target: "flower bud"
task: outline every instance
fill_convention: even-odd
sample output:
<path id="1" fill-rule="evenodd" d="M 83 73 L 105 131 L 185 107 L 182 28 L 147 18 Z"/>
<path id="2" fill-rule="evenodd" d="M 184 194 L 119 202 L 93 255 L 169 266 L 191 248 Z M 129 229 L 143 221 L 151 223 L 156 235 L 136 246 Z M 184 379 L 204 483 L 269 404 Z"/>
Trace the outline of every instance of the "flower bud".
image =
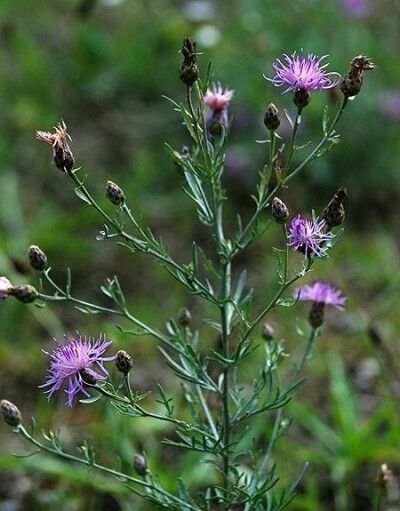
<path id="1" fill-rule="evenodd" d="M 289 216 L 289 211 L 285 203 L 277 197 L 274 197 L 271 208 L 273 218 L 279 223 L 284 223 L 288 220 Z"/>
<path id="2" fill-rule="evenodd" d="M 123 350 L 119 350 L 116 355 L 115 364 L 117 370 L 126 376 L 130 372 L 133 367 L 133 362 L 132 358 L 127 352 Z"/>
<path id="3" fill-rule="evenodd" d="M 125 195 L 123 190 L 117 185 L 111 181 L 107 181 L 106 190 L 106 196 L 113 204 L 118 205 L 122 204 L 125 200 Z"/>
<path id="4" fill-rule="evenodd" d="M 194 42 L 192 43 L 189 38 L 185 38 L 182 45 L 181 52 L 183 56 L 184 60 L 182 64 L 180 69 L 179 76 L 181 80 L 186 86 L 191 87 L 197 80 L 199 76 L 199 71 L 197 65 L 196 43 Z"/>
<path id="5" fill-rule="evenodd" d="M 79 375 L 81 376 L 82 380 L 85 384 L 92 385 L 96 385 L 97 381 L 97 380 L 93 373 L 84 368 L 85 369 L 83 369 L 79 371 Z"/>
<path id="6" fill-rule="evenodd" d="M 374 69 L 375 65 L 371 59 L 365 56 L 360 55 L 352 59 L 348 73 L 344 77 L 340 85 L 340 88 L 345 97 L 350 98 L 356 96 L 360 91 L 363 85 L 364 71 Z"/>
<path id="7" fill-rule="evenodd" d="M 324 210 L 324 215 L 323 217 L 329 229 L 330 228 L 341 225 L 344 221 L 345 217 L 345 211 L 343 205 L 344 200 L 347 196 L 347 192 L 345 188 L 340 187 Z"/>
<path id="8" fill-rule="evenodd" d="M 11 282 L 5 277 L 1 275 L 0 280 L 0 302 L 3 301 L 11 294 L 12 286 Z"/>
<path id="9" fill-rule="evenodd" d="M 273 131 L 274 131 L 279 127 L 280 123 L 279 111 L 278 110 L 276 106 L 272 103 L 270 103 L 267 108 L 264 118 L 264 124 L 268 130 Z"/>
<path id="10" fill-rule="evenodd" d="M 311 326 L 314 329 L 321 327 L 324 321 L 324 311 L 325 303 L 319 302 L 313 302 L 310 309 L 308 318 Z"/>
<path id="11" fill-rule="evenodd" d="M 37 299 L 39 295 L 38 291 L 32 286 L 28 284 L 16 286 L 11 289 L 9 294 L 13 296 L 18 300 L 24 303 L 31 303 Z"/>
<path id="12" fill-rule="evenodd" d="M 135 454 L 133 460 L 133 467 L 137 474 L 143 477 L 146 475 L 148 469 L 147 468 L 147 464 L 145 459 L 144 456 L 143 456 L 139 454 Z"/>
<path id="13" fill-rule="evenodd" d="M 12 402 L 5 400 L 1 400 L 0 407 L 1 413 L 5 422 L 12 427 L 16 427 L 20 425 L 22 420 L 22 416 L 20 410 Z"/>
<path id="14" fill-rule="evenodd" d="M 39 247 L 35 245 L 31 245 L 28 250 L 28 256 L 29 262 L 32 268 L 36 270 L 41 272 L 46 268 L 47 264 L 47 257 L 45 253 Z"/>
<path id="15" fill-rule="evenodd" d="M 187 326 L 190 324 L 191 320 L 191 314 L 188 308 L 182 308 L 179 312 L 178 317 L 178 321 L 181 326 Z"/>
<path id="16" fill-rule="evenodd" d="M 310 102 L 311 97 L 309 92 L 304 88 L 299 88 L 295 90 L 293 98 L 293 103 L 300 109 L 301 109 L 307 106 Z"/>
<path id="17" fill-rule="evenodd" d="M 379 487 L 384 490 L 387 490 L 388 485 L 393 481 L 393 474 L 392 470 L 389 469 L 387 464 L 385 463 L 380 466 L 378 473 L 376 482 L 377 482 L 378 487 Z"/>
<path id="18" fill-rule="evenodd" d="M 267 323 L 262 324 L 261 335 L 265 341 L 270 342 L 273 340 L 274 336 L 274 331 L 273 327 L 269 324 Z"/>

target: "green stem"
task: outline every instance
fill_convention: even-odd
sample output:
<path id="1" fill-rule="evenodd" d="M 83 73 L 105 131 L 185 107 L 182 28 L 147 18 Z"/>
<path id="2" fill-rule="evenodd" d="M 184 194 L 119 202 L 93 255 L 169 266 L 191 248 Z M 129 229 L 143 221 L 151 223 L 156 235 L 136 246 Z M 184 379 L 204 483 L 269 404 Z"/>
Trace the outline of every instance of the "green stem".
<path id="1" fill-rule="evenodd" d="M 41 450 L 56 456 L 70 461 L 88 466 L 111 475 L 119 479 L 139 485 L 152 491 L 160 494 L 174 501 L 178 505 L 182 506 L 182 510 L 199 511 L 199 508 L 193 506 L 170 494 L 166 491 L 160 488 L 157 488 L 153 485 L 141 479 L 136 478 L 99 464 L 64 452 L 59 449 L 52 448 L 41 443 L 30 435 L 22 425 L 18 425 L 18 432 L 30 443 Z"/>
<path id="2" fill-rule="evenodd" d="M 319 329 L 317 329 L 311 328 L 310 333 L 307 339 L 302 356 L 302 357 L 299 364 L 296 368 L 295 372 L 293 376 L 293 380 L 296 380 L 300 373 L 301 373 L 310 354 L 315 340 L 318 335 Z"/>
<path id="3" fill-rule="evenodd" d="M 296 115 L 295 122 L 293 127 L 290 145 L 287 163 L 286 164 L 286 172 L 289 173 L 295 149 L 296 138 L 301 118 L 303 107 L 298 107 L 298 110 Z"/>

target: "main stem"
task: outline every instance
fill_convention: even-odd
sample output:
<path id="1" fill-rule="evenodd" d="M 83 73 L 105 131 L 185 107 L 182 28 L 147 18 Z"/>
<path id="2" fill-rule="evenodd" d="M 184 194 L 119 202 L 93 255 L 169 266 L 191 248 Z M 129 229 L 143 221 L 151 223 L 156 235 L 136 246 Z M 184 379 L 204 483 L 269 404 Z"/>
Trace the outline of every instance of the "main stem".
<path id="1" fill-rule="evenodd" d="M 223 461 L 223 468 L 224 484 L 223 484 L 225 496 L 227 496 L 229 488 L 229 449 L 231 429 L 229 407 L 229 366 L 225 366 L 223 373 Z M 225 359 L 229 359 L 230 354 L 229 339 L 228 310 L 228 297 L 230 296 L 231 280 L 231 262 L 225 262 L 223 266 L 221 306 L 221 317 L 222 345 L 223 355 Z M 229 507 L 228 503 L 225 508 L 226 509 L 230 508 Z"/>

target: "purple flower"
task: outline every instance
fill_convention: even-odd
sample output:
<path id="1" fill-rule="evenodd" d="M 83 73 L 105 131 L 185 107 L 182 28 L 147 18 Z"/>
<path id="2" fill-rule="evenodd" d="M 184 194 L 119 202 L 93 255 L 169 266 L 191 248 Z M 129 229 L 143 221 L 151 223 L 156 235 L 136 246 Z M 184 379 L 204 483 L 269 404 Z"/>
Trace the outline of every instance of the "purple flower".
<path id="1" fill-rule="evenodd" d="M 220 83 L 213 83 L 212 89 L 208 89 L 204 97 L 204 103 L 208 106 L 208 111 L 206 117 L 206 121 L 208 133 L 210 140 L 221 135 L 222 127 L 226 129 L 228 126 L 228 108 L 234 93 L 234 90 L 224 89 Z"/>
<path id="2" fill-rule="evenodd" d="M 342 0 L 343 7 L 347 13 L 355 17 L 364 17 L 368 15 L 372 9 L 371 5 L 369 0 Z"/>
<path id="3" fill-rule="evenodd" d="M 334 87 L 340 79 L 340 75 L 334 72 L 328 73 L 325 69 L 329 64 L 321 64 L 327 55 L 320 57 L 310 53 L 306 57 L 297 55 L 294 53 L 291 55 L 284 54 L 284 63 L 278 58 L 272 65 L 276 73 L 272 79 L 265 77 L 276 86 L 287 85 L 285 92 L 292 90 L 303 89 L 307 91 L 327 89 Z"/>
<path id="4" fill-rule="evenodd" d="M 51 358 L 49 373 L 47 380 L 41 387 L 50 387 L 47 391 L 48 399 L 65 385 L 68 387 L 65 390 L 67 397 L 66 405 L 71 407 L 75 396 L 80 392 L 89 398 L 89 395 L 84 387 L 85 383 L 89 380 L 98 381 L 105 381 L 108 377 L 108 373 L 103 364 L 106 361 L 114 360 L 115 356 L 109 357 L 102 356 L 112 343 L 101 336 L 97 339 L 82 337 L 79 333 L 77 338 L 65 336 L 67 342 L 62 345 L 57 343 L 57 346 L 52 353 L 47 353 Z"/>
<path id="5" fill-rule="evenodd" d="M 288 236 L 288 245 L 292 248 L 301 252 L 306 256 L 321 256 L 325 255 L 327 248 L 326 243 L 334 238 L 334 234 L 330 232 L 323 232 L 326 225 L 325 220 L 320 220 L 316 217 L 311 220 L 304 219 L 298 214 L 292 221 L 289 227 Z"/>
<path id="6" fill-rule="evenodd" d="M 12 284 L 11 283 L 6 277 L 2 276 L 0 278 L 0 302 L 4 301 L 8 296 L 9 295 L 12 288 Z"/>
<path id="7" fill-rule="evenodd" d="M 331 284 L 331 283 L 323 281 L 317 281 L 312 284 L 304 286 L 295 290 L 294 297 L 302 301 L 310 301 L 316 304 L 331 305 L 338 309 L 343 309 L 346 301 L 346 298 L 342 295 L 342 291 Z"/>
<path id="8" fill-rule="evenodd" d="M 213 83 L 212 88 L 208 89 L 204 97 L 204 102 L 211 110 L 216 111 L 220 111 L 228 108 L 234 93 L 234 90 L 224 89 L 220 83 Z"/>

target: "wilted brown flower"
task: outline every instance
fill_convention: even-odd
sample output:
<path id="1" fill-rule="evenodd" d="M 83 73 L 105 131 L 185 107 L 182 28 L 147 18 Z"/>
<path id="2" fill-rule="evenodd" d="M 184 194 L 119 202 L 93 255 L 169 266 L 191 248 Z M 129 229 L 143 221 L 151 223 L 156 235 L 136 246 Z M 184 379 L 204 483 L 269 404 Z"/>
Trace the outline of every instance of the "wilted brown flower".
<path id="1" fill-rule="evenodd" d="M 36 131 L 36 138 L 52 146 L 54 162 L 57 168 L 65 172 L 70 172 L 72 169 L 75 163 L 73 154 L 69 146 L 68 142 L 71 138 L 67 131 L 67 128 L 63 120 L 54 128 L 55 132 L 53 133 L 41 131 Z"/>

